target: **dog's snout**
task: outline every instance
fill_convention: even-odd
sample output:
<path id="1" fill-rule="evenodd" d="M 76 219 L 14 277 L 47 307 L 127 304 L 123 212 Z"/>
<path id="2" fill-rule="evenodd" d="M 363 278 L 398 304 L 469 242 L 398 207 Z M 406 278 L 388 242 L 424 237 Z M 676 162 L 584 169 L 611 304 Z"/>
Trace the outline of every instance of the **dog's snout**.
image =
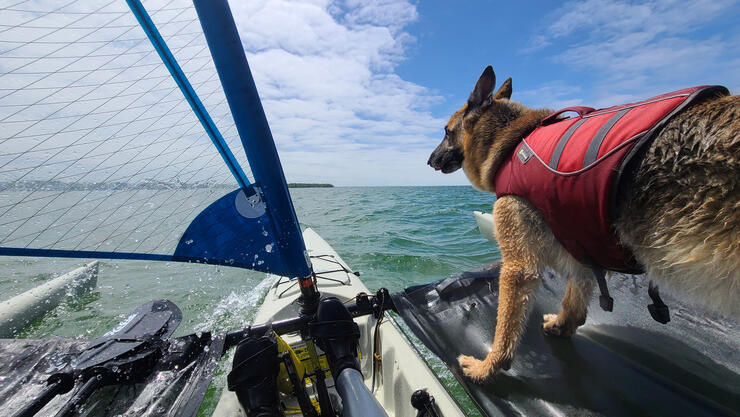
<path id="1" fill-rule="evenodd" d="M 437 150 L 435 150 L 430 156 L 427 162 L 427 164 L 433 168 L 438 172 L 441 168 L 439 159 L 440 159 L 437 155 Z"/>

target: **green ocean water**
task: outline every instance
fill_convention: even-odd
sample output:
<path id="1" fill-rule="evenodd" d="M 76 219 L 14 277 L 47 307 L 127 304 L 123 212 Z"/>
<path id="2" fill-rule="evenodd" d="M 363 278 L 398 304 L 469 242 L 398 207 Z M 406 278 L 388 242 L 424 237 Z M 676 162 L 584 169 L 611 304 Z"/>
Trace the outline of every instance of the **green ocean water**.
<path id="1" fill-rule="evenodd" d="M 396 292 L 410 285 L 432 282 L 498 258 L 496 247 L 479 235 L 472 211 L 490 211 L 495 196 L 465 186 L 455 187 L 349 187 L 292 189 L 291 193 L 301 226 L 315 229 L 355 271 L 361 271 L 361 279 L 372 290 L 383 287 Z M 92 338 L 102 335 L 142 303 L 154 299 L 165 298 L 174 302 L 182 309 L 184 317 L 176 335 L 208 330 L 226 330 L 239 328 L 250 322 L 267 289 L 263 274 L 229 267 L 158 262 L 128 261 L 102 261 L 96 291 L 72 302 L 61 305 L 25 330 L 19 337 L 39 338 L 51 335 Z M 84 263 L 85 260 L 0 257 L 0 299 L 6 299 Z M 431 355 L 422 352 L 436 372 L 470 413 L 472 406 L 443 364 Z M 216 378 L 206 400 L 204 412 L 214 405 L 219 391 L 225 380 L 223 372 Z"/>

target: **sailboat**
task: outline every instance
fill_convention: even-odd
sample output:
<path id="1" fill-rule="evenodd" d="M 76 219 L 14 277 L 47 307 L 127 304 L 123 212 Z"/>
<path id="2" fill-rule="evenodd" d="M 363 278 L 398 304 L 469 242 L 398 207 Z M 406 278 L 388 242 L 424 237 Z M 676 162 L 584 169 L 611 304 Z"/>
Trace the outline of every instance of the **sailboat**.
<path id="1" fill-rule="evenodd" d="M 607 317 L 597 313 L 594 324 L 572 343 L 544 340 L 535 321 L 530 322 L 513 369 L 484 385 L 467 381 L 454 361 L 458 354 L 480 355 L 488 349 L 495 324 L 498 263 L 393 294 L 382 288 L 371 292 L 326 241 L 311 229 L 301 231 L 277 152 L 227 0 L 159 1 L 54 2 L 17 0 L 1 6 L 0 95 L 0 195 L 0 255 L 4 256 L 202 263 L 264 272 L 270 288 L 253 322 L 227 332 L 208 331 L 173 337 L 183 313 L 169 300 L 147 300 L 110 331 L 95 339 L 0 339 L 0 399 L 3 416 L 79 415 L 196 416 L 221 360 L 232 361 L 225 389 L 213 411 L 213 416 L 462 416 L 467 414 L 410 341 L 411 334 L 444 361 L 483 415 L 650 414 L 733 415 L 738 409 L 737 343 L 740 339 L 737 324 L 716 318 L 687 341 L 634 316 L 628 309 Z M 532 318 L 557 306 L 557 296 L 539 298 Z M 687 306 L 684 317 L 704 317 Z M 690 334 L 688 326 L 679 324 L 679 334 Z M 626 285 L 614 294 L 632 292 Z"/>
<path id="2" fill-rule="evenodd" d="M 311 416 L 358 415 L 413 415 L 411 397 L 417 389 L 422 397 L 418 405 L 461 417 L 462 411 L 417 352 L 383 314 L 391 299 L 385 290 L 373 295 L 333 249 L 310 228 L 301 233 L 271 133 L 227 1 L 148 2 L 148 9 L 138 0 L 83 4 L 20 2 L 1 9 L 5 17 L 7 47 L 3 52 L 3 126 L 6 130 L 2 160 L 3 189 L 13 189 L 15 200 L 3 202 L 1 255 L 117 259 L 215 264 L 261 271 L 274 281 L 254 325 L 228 333 L 206 333 L 171 338 L 183 315 L 169 300 L 148 301 L 107 334 L 92 341 L 6 339 L 2 345 L 3 369 L 2 403 L 8 415 L 196 415 L 220 358 L 236 349 L 233 371 L 214 416 L 303 414 Z M 235 189 L 216 199 L 203 189 L 220 188 L 225 166 Z M 192 189 L 189 201 L 168 201 L 169 188 Z M 275 348 L 273 356 L 249 351 L 251 342 Z M 264 376 L 272 385 L 253 386 L 254 375 Z M 99 395 L 110 399 L 102 405 Z"/>

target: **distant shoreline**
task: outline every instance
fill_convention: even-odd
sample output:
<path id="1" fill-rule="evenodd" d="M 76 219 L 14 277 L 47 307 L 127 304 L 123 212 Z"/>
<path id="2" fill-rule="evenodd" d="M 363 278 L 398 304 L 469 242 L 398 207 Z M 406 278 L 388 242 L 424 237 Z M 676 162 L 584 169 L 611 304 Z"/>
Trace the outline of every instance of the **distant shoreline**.
<path id="1" fill-rule="evenodd" d="M 33 180 L 0 182 L 0 191 L 108 191 L 141 190 L 218 189 L 234 190 L 238 185 L 227 183 L 199 182 L 194 183 L 172 182 L 149 180 L 134 184 L 119 182 L 85 183 L 70 183 L 53 180 L 49 181 Z M 469 184 L 457 185 L 346 185 L 336 186 L 330 183 L 288 183 L 288 188 L 358 188 L 429 187 L 473 187 Z"/>
<path id="2" fill-rule="evenodd" d="M 333 184 L 325 183 L 288 183 L 288 188 L 333 188 L 334 186 Z"/>

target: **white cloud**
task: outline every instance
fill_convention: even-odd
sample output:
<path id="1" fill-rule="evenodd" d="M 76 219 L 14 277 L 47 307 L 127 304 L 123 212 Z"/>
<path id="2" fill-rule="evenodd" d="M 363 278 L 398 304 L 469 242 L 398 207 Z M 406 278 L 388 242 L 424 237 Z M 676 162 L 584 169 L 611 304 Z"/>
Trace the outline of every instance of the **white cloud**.
<path id="1" fill-rule="evenodd" d="M 604 37 L 620 36 L 629 33 L 640 33 L 649 35 L 685 33 L 701 26 L 719 15 L 736 2 L 732 0 L 697 0 L 690 2 L 679 0 L 657 0 L 640 3 L 635 3 L 622 0 L 589 0 L 585 1 L 568 2 L 551 14 L 547 20 L 555 20 L 545 31 L 550 38 L 559 38 L 578 33 L 588 32 L 589 36 Z"/>
<path id="2" fill-rule="evenodd" d="M 537 53 L 554 63 L 597 80 L 588 91 L 588 105 L 613 105 L 623 100 L 636 99 L 695 84 L 713 83 L 736 85 L 740 80 L 738 55 L 740 36 L 735 32 L 726 33 L 711 26 L 715 21 L 736 8 L 738 2 L 731 0 L 701 0 L 690 2 L 675 0 L 659 0 L 637 3 L 620 0 L 588 0 L 584 2 L 568 2 L 548 15 L 546 21 L 553 22 L 541 32 L 533 34 L 523 53 Z M 575 97 L 566 95 L 559 97 L 559 101 L 568 101 Z"/>
<path id="3" fill-rule="evenodd" d="M 402 79 L 394 71 L 414 39 L 402 29 L 418 18 L 415 5 L 403 0 L 387 0 L 380 2 L 349 0 L 343 2 L 266 0 L 259 2 L 232 1 L 231 6 L 289 181 L 324 181 L 342 185 L 410 184 L 449 181 L 464 183 L 460 178 L 437 176 L 426 164 L 428 155 L 440 139 L 444 120 L 433 117 L 428 108 L 443 99 L 426 88 Z"/>
<path id="4" fill-rule="evenodd" d="M 582 88 L 575 86 L 571 86 L 559 81 L 548 82 L 535 89 L 525 90 L 516 92 L 516 99 L 531 107 L 538 108 L 548 108 L 557 109 L 570 106 L 582 105 L 582 99 L 574 98 L 582 94 Z"/>

